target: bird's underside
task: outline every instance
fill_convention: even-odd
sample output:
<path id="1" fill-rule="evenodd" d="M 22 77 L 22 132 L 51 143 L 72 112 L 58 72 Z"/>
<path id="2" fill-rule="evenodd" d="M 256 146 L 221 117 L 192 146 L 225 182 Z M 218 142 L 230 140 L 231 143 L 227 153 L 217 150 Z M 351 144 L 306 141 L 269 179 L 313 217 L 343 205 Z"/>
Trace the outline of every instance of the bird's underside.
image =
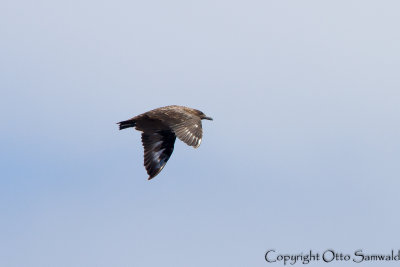
<path id="1" fill-rule="evenodd" d="M 196 148 L 200 145 L 202 137 L 202 129 L 201 118 L 183 110 L 183 108 L 192 110 L 188 108 L 176 106 L 169 106 L 150 111 L 134 117 L 130 120 L 119 122 L 120 129 L 135 127 L 135 129 L 142 132 L 142 142 L 144 149 L 144 165 L 149 176 L 149 180 L 155 177 L 164 168 L 174 149 L 174 144 L 177 137 L 188 145 Z M 207 119 L 212 119 L 207 117 Z"/>

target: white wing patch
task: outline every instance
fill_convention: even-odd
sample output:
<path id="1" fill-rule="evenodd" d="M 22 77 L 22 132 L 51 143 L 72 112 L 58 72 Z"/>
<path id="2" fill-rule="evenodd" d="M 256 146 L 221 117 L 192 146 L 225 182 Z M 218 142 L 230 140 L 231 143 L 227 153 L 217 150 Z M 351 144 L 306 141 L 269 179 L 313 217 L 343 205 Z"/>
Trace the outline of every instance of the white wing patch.
<path id="1" fill-rule="evenodd" d="M 144 163 L 146 170 L 149 175 L 149 179 L 155 177 L 164 167 L 171 155 L 173 151 L 174 147 L 174 143 L 176 138 L 174 133 L 170 131 L 161 131 L 157 132 L 151 132 L 153 133 L 143 132 L 142 135 L 142 141 L 144 149 Z"/>
<path id="2" fill-rule="evenodd" d="M 186 143 L 187 145 L 192 146 L 196 148 L 200 146 L 201 141 L 202 137 L 202 130 L 201 123 L 200 119 L 191 119 L 175 125 L 173 126 L 172 127 L 176 136 L 182 141 Z"/>

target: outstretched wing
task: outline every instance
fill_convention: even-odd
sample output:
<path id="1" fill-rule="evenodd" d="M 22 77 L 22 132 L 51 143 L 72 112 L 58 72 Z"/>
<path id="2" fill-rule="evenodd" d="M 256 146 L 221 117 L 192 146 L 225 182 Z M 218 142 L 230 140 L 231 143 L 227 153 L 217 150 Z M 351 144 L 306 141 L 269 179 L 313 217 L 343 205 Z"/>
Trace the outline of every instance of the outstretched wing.
<path id="1" fill-rule="evenodd" d="M 151 132 L 142 132 L 142 142 L 144 149 L 144 165 L 149 176 L 149 180 L 159 174 L 166 164 L 170 157 L 173 151 L 176 137 L 172 131 L 166 130 Z"/>
<path id="2" fill-rule="evenodd" d="M 200 119 L 198 118 L 188 118 L 188 119 L 182 122 L 170 126 L 173 130 L 177 137 L 188 145 L 196 148 L 200 146 L 202 138 L 202 124 Z"/>
<path id="3" fill-rule="evenodd" d="M 200 145 L 202 137 L 202 125 L 200 117 L 197 116 L 181 108 L 185 107 L 173 106 L 166 106 L 168 107 L 159 108 L 145 113 L 146 116 L 151 119 L 161 121 L 163 125 L 167 126 L 174 132 L 177 137 L 188 145 L 196 148 Z"/>

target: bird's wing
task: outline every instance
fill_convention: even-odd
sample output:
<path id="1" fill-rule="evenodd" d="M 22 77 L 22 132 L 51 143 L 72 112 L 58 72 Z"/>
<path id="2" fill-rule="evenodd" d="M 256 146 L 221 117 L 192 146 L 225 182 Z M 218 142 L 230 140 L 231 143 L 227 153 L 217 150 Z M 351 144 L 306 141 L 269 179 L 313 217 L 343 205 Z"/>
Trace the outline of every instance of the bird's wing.
<path id="1" fill-rule="evenodd" d="M 144 165 L 149 176 L 149 180 L 159 174 L 166 164 L 170 157 L 173 151 L 176 137 L 174 133 L 167 130 L 152 132 L 142 132 L 142 142 L 144 149 Z"/>
<path id="2" fill-rule="evenodd" d="M 180 140 L 184 142 L 188 145 L 196 148 L 199 147 L 202 139 L 202 124 L 200 118 L 191 114 L 178 109 L 174 109 L 170 107 L 166 107 L 147 112 L 146 115 L 150 118 L 159 120 L 170 128 Z"/>
<path id="3" fill-rule="evenodd" d="M 187 145 L 192 146 L 196 148 L 200 146 L 202 138 L 202 124 L 200 118 L 190 117 L 185 120 L 181 122 L 176 124 L 170 125 L 171 128 L 179 139 L 187 144 Z"/>

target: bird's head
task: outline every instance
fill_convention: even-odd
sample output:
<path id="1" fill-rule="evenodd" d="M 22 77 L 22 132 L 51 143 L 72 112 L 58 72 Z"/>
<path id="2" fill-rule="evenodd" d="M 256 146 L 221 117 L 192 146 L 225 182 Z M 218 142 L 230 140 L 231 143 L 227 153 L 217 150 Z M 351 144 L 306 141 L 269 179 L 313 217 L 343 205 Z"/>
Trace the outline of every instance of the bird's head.
<path id="1" fill-rule="evenodd" d="M 203 112 L 199 110 L 186 107 L 183 107 L 186 111 L 193 114 L 197 116 L 202 120 L 204 119 L 209 120 L 214 120 L 210 117 L 206 116 Z"/>
<path id="2" fill-rule="evenodd" d="M 202 112 L 198 110 L 196 110 L 197 114 L 195 114 L 201 118 L 199 119 L 213 120 L 213 118 L 207 116 Z"/>
<path id="3" fill-rule="evenodd" d="M 201 117 L 201 119 L 212 120 L 214 119 L 212 118 L 207 116 L 203 113 Z"/>

